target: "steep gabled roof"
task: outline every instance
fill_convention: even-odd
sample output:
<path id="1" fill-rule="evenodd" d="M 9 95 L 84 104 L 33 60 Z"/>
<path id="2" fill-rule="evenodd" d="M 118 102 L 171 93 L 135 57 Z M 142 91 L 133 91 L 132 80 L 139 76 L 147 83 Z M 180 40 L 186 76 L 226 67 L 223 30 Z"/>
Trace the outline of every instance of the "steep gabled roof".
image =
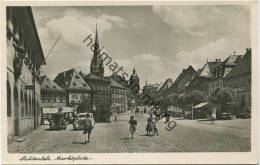
<path id="1" fill-rule="evenodd" d="M 87 83 L 79 73 L 74 69 L 70 69 L 70 70 L 59 73 L 57 77 L 55 78 L 54 82 L 55 82 L 59 85 L 65 89 L 72 90 L 91 90 L 91 89 Z"/>
<path id="2" fill-rule="evenodd" d="M 247 73 L 251 73 L 251 49 L 248 49 L 245 55 L 240 59 L 238 63 L 225 77 L 230 77 L 239 76 L 241 74 Z"/>
<path id="3" fill-rule="evenodd" d="M 171 87 L 172 85 L 172 80 L 173 79 L 169 78 L 167 79 L 162 83 L 160 85 L 157 89 L 157 91 L 164 90 Z"/>
<path id="4" fill-rule="evenodd" d="M 210 78 L 213 71 L 213 68 L 222 63 L 220 62 L 207 62 L 203 67 L 198 75 L 200 77 Z"/>
<path id="5" fill-rule="evenodd" d="M 62 88 L 48 77 L 49 76 L 43 75 L 45 76 L 40 77 L 40 86 L 41 92 L 64 92 L 66 91 Z"/>
<path id="6" fill-rule="evenodd" d="M 194 73 L 193 77 L 196 73 L 196 72 L 194 68 L 190 65 L 187 69 L 183 69 L 183 70 L 179 75 L 174 82 L 173 84 L 172 82 L 172 87 L 174 87 L 174 85 L 175 85 L 179 82 L 180 78 L 181 80 L 184 75 L 185 77 L 185 74 L 189 72 L 193 72 Z"/>
<path id="7" fill-rule="evenodd" d="M 224 65 L 233 66 L 237 65 L 238 61 L 244 56 L 242 55 L 230 55 L 230 56 L 226 58 L 223 62 Z"/>

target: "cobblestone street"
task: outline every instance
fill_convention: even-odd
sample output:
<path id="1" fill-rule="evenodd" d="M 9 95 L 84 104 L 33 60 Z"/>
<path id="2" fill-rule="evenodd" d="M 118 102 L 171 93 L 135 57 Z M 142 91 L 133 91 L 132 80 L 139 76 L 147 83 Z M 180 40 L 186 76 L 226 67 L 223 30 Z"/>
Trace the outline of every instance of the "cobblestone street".
<path id="1" fill-rule="evenodd" d="M 130 138 L 130 133 L 128 130 L 129 124 L 128 126 L 129 115 L 120 115 L 117 122 L 112 121 L 112 123 L 97 123 L 91 135 L 91 142 L 87 144 L 83 144 L 84 138 L 82 131 L 73 131 L 70 124 L 67 130 L 55 131 L 48 131 L 48 125 L 45 125 L 29 134 L 24 137 L 26 141 L 20 142 L 13 142 L 8 144 L 8 151 L 12 153 L 80 153 L 89 152 L 100 153 L 107 152 L 111 153 L 130 152 L 223 152 L 234 151 L 243 152 L 250 151 L 250 119 L 243 120 L 239 119 L 232 121 L 223 121 L 224 125 L 218 120 L 215 125 L 210 125 L 204 121 L 202 122 L 186 120 L 176 120 L 178 125 L 171 131 L 166 131 L 164 122 L 160 121 L 158 125 L 159 132 L 159 136 L 145 136 L 146 116 L 145 114 L 136 114 L 135 117 L 138 122 L 134 140 Z M 235 126 L 228 127 L 227 124 L 235 121 Z M 236 123 L 244 123 L 239 125 Z"/>

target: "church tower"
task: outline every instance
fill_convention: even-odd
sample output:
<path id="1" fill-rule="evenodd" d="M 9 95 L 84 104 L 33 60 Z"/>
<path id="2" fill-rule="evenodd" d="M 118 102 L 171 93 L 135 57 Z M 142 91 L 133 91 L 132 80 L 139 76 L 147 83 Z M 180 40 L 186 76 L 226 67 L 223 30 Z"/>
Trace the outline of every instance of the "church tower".
<path id="1" fill-rule="evenodd" d="M 135 94 L 139 94 L 140 85 L 139 84 L 139 79 L 138 74 L 137 74 L 135 69 L 133 69 L 133 72 L 131 76 L 130 77 L 130 86 L 132 90 L 133 93 Z"/>
<path id="2" fill-rule="evenodd" d="M 96 25 L 96 33 L 95 38 L 94 49 L 94 53 L 91 61 L 90 70 L 91 74 L 93 74 L 102 78 L 104 77 L 104 67 L 102 59 L 100 55 L 99 44 L 98 34 L 97 27 L 97 23 Z"/>

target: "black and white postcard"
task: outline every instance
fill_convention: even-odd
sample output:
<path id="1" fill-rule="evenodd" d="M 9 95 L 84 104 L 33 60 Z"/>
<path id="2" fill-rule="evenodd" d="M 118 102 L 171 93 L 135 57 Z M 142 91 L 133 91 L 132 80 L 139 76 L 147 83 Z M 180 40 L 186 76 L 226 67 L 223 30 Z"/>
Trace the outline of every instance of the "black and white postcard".
<path id="1" fill-rule="evenodd" d="M 2 63 L 1 83 L 2 89 L 2 157 L 4 164 L 60 164 L 65 163 L 74 164 L 129 164 L 146 163 L 166 164 L 177 163 L 181 164 L 204 163 L 210 164 L 229 163 L 258 163 L 258 86 L 257 5 L 257 1 L 194 1 L 172 2 L 139 1 L 108 2 L 74 1 L 18 2 L 4 1 L 2 5 L 1 37 Z"/>

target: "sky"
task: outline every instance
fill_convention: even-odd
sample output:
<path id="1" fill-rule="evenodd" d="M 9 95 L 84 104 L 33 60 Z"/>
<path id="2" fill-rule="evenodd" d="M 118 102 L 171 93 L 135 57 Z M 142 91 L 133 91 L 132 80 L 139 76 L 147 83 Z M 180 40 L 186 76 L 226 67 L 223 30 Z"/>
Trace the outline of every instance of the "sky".
<path id="1" fill-rule="evenodd" d="M 246 5 L 177 5 L 173 6 L 60 6 L 32 7 L 34 18 L 45 57 L 59 36 L 62 36 L 46 60 L 47 65 L 41 68 L 42 74 L 46 74 L 53 80 L 58 73 L 73 68 L 78 68 L 89 74 L 90 70 L 90 63 L 93 53 L 87 43 L 82 42 L 90 33 L 93 40 L 95 35 L 96 23 L 99 35 L 99 42 L 103 52 L 106 52 L 112 59 L 112 63 L 116 62 L 130 76 L 135 68 L 140 80 L 140 85 L 143 86 L 147 80 L 148 83 L 160 83 L 170 78 L 174 81 L 181 72 L 190 65 L 197 69 L 202 68 L 206 61 L 215 61 L 216 58 L 223 60 L 233 54 L 245 54 L 245 50 L 250 47 L 250 8 Z M 112 75 L 110 69 L 105 65 L 105 75 Z"/>

